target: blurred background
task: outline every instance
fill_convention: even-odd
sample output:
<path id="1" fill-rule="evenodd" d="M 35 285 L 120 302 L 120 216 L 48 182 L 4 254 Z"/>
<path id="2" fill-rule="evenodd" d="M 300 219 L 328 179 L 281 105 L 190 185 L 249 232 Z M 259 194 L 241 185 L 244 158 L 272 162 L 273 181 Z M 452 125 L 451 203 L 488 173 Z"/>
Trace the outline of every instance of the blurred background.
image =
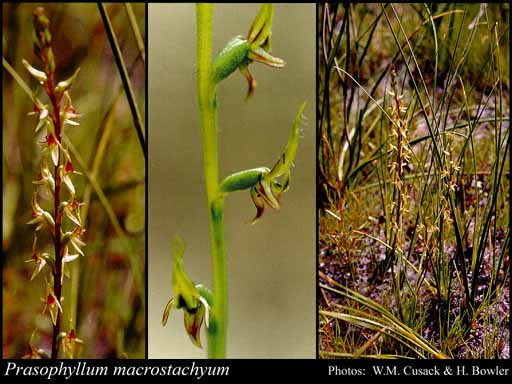
<path id="1" fill-rule="evenodd" d="M 86 221 L 84 256 L 71 264 L 71 278 L 64 281 L 62 329 L 68 331 L 69 317 L 76 319 L 76 335 L 84 341 L 77 356 L 85 358 L 143 358 L 145 350 L 145 163 L 125 94 L 100 14 L 95 4 L 43 4 L 51 22 L 57 81 L 66 79 L 80 66 L 80 72 L 70 91 L 75 109 L 82 114 L 79 127 L 67 127 L 65 132 L 75 148 L 71 152 L 75 169 L 85 175 L 73 175 L 78 200 L 87 203 L 82 209 L 82 219 Z M 44 304 L 40 299 L 45 296 L 45 278 L 43 272 L 30 282 L 33 265 L 24 263 L 31 255 L 34 226 L 25 224 L 31 219 L 31 200 L 41 158 L 39 142 L 45 138 L 34 133 L 36 118 L 27 115 L 33 108 L 30 98 L 6 70 L 4 63 L 3 80 L 3 293 L 3 358 L 19 358 L 29 351 L 30 336 L 35 330 L 34 346 L 49 351 L 51 343 L 51 324 L 48 314 L 42 314 Z M 32 49 L 33 39 L 32 13 L 37 4 L 3 3 L 3 57 L 32 89 L 41 92 L 22 64 L 22 58 L 40 68 Z M 126 7 L 121 3 L 106 6 L 125 61 L 143 120 L 145 112 L 145 63 L 134 36 L 134 30 L 138 29 L 143 39 L 146 33 L 144 4 L 131 4 L 135 24 L 130 24 Z M 96 191 L 87 180 L 86 174 L 94 178 L 107 200 L 100 203 Z M 37 243 L 40 248 L 51 248 L 49 244 Z"/>
<path id="2" fill-rule="evenodd" d="M 290 189 L 282 196 L 281 211 L 267 208 L 261 220 L 253 226 L 246 223 L 256 215 L 248 190 L 227 196 L 225 207 L 225 233 L 229 286 L 229 313 L 227 358 L 315 358 L 316 223 L 315 208 L 315 4 L 275 4 L 272 33 L 273 53 L 287 62 L 284 69 L 274 69 L 255 62 L 249 67 L 258 84 L 252 99 L 246 103 L 247 82 L 237 70 L 218 87 L 219 117 L 219 169 L 221 178 L 237 171 L 260 166 L 272 167 L 284 150 L 299 105 L 307 100 L 302 136 L 293 170 Z M 207 209 L 195 71 L 196 47 L 195 5 L 191 4 L 150 4 L 148 12 L 149 34 L 149 103 L 148 226 L 149 300 L 148 327 L 149 358 L 206 358 L 206 347 L 199 349 L 192 344 L 183 327 L 183 311 L 172 311 L 166 327 L 161 324 L 163 309 L 172 295 L 171 280 L 171 239 L 174 234 L 182 235 L 186 244 L 184 259 L 185 270 L 195 282 L 212 287 Z M 256 4 L 216 5 L 213 18 L 213 56 L 217 54 L 231 38 L 237 35 L 246 35 L 259 8 Z M 203 328 L 201 340 L 204 346 L 208 343 Z"/>

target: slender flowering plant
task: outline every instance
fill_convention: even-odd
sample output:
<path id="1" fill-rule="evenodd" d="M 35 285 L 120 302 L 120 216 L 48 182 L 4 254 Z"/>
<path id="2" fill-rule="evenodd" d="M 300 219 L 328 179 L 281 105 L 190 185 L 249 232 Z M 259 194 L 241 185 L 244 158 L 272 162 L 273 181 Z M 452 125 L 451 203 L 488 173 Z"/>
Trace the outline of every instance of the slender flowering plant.
<path id="1" fill-rule="evenodd" d="M 24 65 L 29 73 L 43 90 L 46 97 L 45 102 L 34 95 L 34 109 L 30 114 L 36 116 L 37 121 L 35 130 L 36 134 L 42 134 L 40 171 L 33 183 L 35 187 L 32 199 L 32 219 L 27 223 L 35 226 L 31 257 L 26 261 L 35 265 L 31 280 L 46 271 L 46 289 L 43 299 L 44 305 L 43 312 L 49 314 L 53 327 L 52 343 L 50 359 L 58 359 L 61 344 L 67 358 L 74 358 L 76 346 L 83 342 L 77 336 L 74 329 L 62 330 L 62 319 L 63 305 L 62 288 L 69 271 L 66 266 L 85 253 L 81 250 L 85 244 L 82 240 L 84 230 L 80 214 L 80 203 L 77 198 L 77 193 L 73 180 L 74 175 L 79 174 L 75 169 L 69 152 L 63 142 L 65 128 L 80 125 L 76 120 L 79 116 L 73 105 L 69 91 L 80 70 L 78 68 L 68 80 L 57 81 L 55 72 L 56 68 L 49 20 L 42 7 L 37 7 L 33 14 L 33 22 L 35 30 L 34 52 L 40 63 L 39 69 L 23 60 Z M 38 240 L 42 232 L 51 238 L 54 250 L 46 252 L 41 250 Z M 31 336 L 29 357 L 44 358 L 49 356 L 44 350 L 33 346 L 33 338 Z"/>
<path id="2" fill-rule="evenodd" d="M 212 4 L 197 4 L 197 77 L 198 95 L 203 142 L 204 165 L 208 203 L 208 214 L 210 225 L 210 240 L 213 271 L 213 291 L 209 290 L 200 284 L 195 284 L 185 272 L 182 259 L 185 249 L 183 240 L 177 236 L 173 241 L 174 263 L 172 278 L 173 296 L 164 310 L 163 325 L 165 325 L 172 308 L 183 309 L 186 330 L 195 345 L 201 346 L 199 332 L 203 323 L 207 326 L 208 354 L 210 358 L 225 358 L 226 349 L 228 293 L 227 288 L 227 264 L 224 246 L 224 226 L 223 222 L 225 197 L 232 192 L 245 190 L 249 190 L 251 198 L 256 208 L 256 214 L 250 223 L 254 224 L 260 219 L 266 205 L 276 209 L 280 208 L 281 195 L 289 189 L 292 165 L 298 148 L 300 121 L 306 104 L 300 106 L 293 125 L 289 139 L 284 152 L 272 168 L 259 167 L 234 173 L 219 182 L 217 136 L 217 104 L 216 88 L 219 83 L 238 69 L 248 81 L 247 99 L 254 94 L 256 83 L 249 70 L 249 66 L 254 62 L 259 62 L 275 68 L 282 68 L 286 64 L 283 60 L 271 54 L 271 31 L 273 15 L 273 6 L 269 4 L 262 5 L 246 36 L 238 36 L 232 39 L 220 52 L 212 63 L 211 57 L 212 23 Z"/>

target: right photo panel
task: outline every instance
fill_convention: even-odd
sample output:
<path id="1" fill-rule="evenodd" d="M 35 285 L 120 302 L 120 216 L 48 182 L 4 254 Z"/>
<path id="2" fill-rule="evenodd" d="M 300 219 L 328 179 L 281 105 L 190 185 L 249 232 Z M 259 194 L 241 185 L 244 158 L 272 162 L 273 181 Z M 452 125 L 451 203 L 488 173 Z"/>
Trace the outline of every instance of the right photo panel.
<path id="1" fill-rule="evenodd" d="M 318 266 L 318 358 L 510 359 L 509 190 L 509 129 L 510 25 L 508 4 L 411 4 L 317 4 L 317 67 L 318 81 L 317 132 Z"/>

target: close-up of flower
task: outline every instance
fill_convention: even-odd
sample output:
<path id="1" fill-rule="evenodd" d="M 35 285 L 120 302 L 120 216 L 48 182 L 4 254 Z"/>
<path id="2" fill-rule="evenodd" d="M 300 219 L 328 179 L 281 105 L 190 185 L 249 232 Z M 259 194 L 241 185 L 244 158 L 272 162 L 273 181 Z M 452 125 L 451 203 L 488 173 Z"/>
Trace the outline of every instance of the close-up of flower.
<path id="1" fill-rule="evenodd" d="M 149 282 L 149 358 L 207 357 L 214 359 L 241 357 L 286 357 L 291 348 L 293 357 L 312 356 L 311 340 L 298 340 L 296 331 L 307 323 L 302 321 L 292 333 L 286 328 L 295 311 L 282 311 L 282 305 L 289 290 L 302 292 L 300 301 L 314 297 L 313 286 L 296 286 L 311 265 L 306 254 L 313 249 L 314 230 L 309 226 L 314 213 L 313 173 L 314 128 L 307 127 L 307 116 L 314 115 L 314 26 L 310 17 L 312 4 L 199 4 L 149 4 L 150 54 L 154 68 L 149 71 L 150 97 L 153 101 L 149 117 L 152 128 L 150 137 L 151 171 L 148 184 L 152 186 L 148 200 L 150 241 Z M 187 246 L 184 271 L 181 252 L 174 249 L 171 256 L 166 246 L 169 235 L 181 234 Z M 169 268 L 173 270 L 172 296 L 162 292 L 161 287 L 167 285 Z M 163 36 L 180 36 L 179 43 L 170 45 Z M 277 276 L 282 270 L 295 272 L 284 280 Z M 163 118 L 165 114 L 175 116 L 171 125 Z M 174 315 L 177 309 L 183 310 L 183 318 Z M 198 116 L 184 120 L 180 116 Z M 283 289 L 275 289 L 278 280 Z M 169 61 L 170 55 L 180 59 Z M 241 80 L 239 71 L 247 81 Z"/>
<path id="2" fill-rule="evenodd" d="M 172 273 L 172 280 L 173 296 L 169 301 L 165 307 L 162 319 L 162 324 L 164 327 L 167 323 L 169 315 L 172 309 L 182 309 L 184 313 L 184 323 L 186 331 L 194 345 L 201 349 L 200 332 L 203 321 L 208 329 L 209 325 L 209 314 L 210 306 L 208 299 L 211 301 L 211 295 L 203 285 L 195 285 L 184 270 L 183 261 L 183 257 L 185 250 L 185 245 L 182 238 L 177 235 L 173 239 L 172 246 L 173 250 L 174 262 Z"/>
<path id="3" fill-rule="evenodd" d="M 234 70 L 239 69 L 248 82 L 248 92 L 246 98 L 247 100 L 254 94 L 254 90 L 257 84 L 249 70 L 249 65 L 255 61 L 276 68 L 281 68 L 285 66 L 285 61 L 278 57 L 271 55 L 272 48 L 271 41 L 272 31 L 273 7 L 271 3 L 262 5 L 258 14 L 252 24 L 247 37 L 237 36 L 230 41 L 220 52 L 213 63 L 212 72 L 212 78 L 215 85 L 231 74 Z"/>

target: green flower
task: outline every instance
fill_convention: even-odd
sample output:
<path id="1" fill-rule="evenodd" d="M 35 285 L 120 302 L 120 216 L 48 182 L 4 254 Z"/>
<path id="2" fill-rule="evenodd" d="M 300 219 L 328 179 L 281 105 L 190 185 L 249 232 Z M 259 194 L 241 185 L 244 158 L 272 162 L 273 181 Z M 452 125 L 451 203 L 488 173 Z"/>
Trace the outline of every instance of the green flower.
<path id="1" fill-rule="evenodd" d="M 289 189 L 291 177 L 291 170 L 297 151 L 299 139 L 300 127 L 301 118 L 305 107 L 305 102 L 300 106 L 296 116 L 289 139 L 284 152 L 271 170 L 265 167 L 260 167 L 235 173 L 225 178 L 222 182 L 219 189 L 222 195 L 233 192 L 243 190 L 250 189 L 251 198 L 257 210 L 256 216 L 250 221 L 251 225 L 257 222 L 264 212 L 265 204 L 269 205 L 272 209 L 279 209 L 281 195 Z"/>
<path id="2" fill-rule="evenodd" d="M 262 5 L 258 14 L 252 24 L 247 37 L 239 36 L 232 39 L 218 55 L 213 64 L 212 75 L 214 84 L 217 84 L 237 69 L 244 75 L 248 82 L 248 90 L 247 99 L 252 95 L 257 84 L 249 70 L 249 65 L 254 61 L 262 63 L 275 68 L 282 68 L 285 64 L 284 60 L 271 55 L 271 30 L 273 14 L 273 8 L 271 3 Z"/>
<path id="3" fill-rule="evenodd" d="M 62 307 L 60 301 L 56 296 L 53 290 L 53 277 L 47 283 L 47 294 L 46 298 L 42 298 L 42 301 L 46 303 L 43 309 L 43 315 L 47 310 L 49 311 L 52 323 L 55 326 L 57 322 L 58 312 L 62 313 Z"/>
<path id="4" fill-rule="evenodd" d="M 194 345 L 201 348 L 200 333 L 201 327 L 204 321 L 208 329 L 209 325 L 209 313 L 210 305 L 207 300 L 206 293 L 200 294 L 206 289 L 201 285 L 195 285 L 185 272 L 183 265 L 183 257 L 185 246 L 182 238 L 176 235 L 173 240 L 173 244 L 174 264 L 172 274 L 173 297 L 169 300 L 164 310 L 162 321 L 162 325 L 165 326 L 172 308 L 183 309 L 184 313 L 184 323 L 186 331 Z"/>
<path id="5" fill-rule="evenodd" d="M 68 332 L 61 332 L 58 337 L 59 342 L 62 343 L 64 353 L 67 358 L 72 359 L 75 357 L 78 347 L 84 343 L 83 340 L 77 337 L 75 330 L 72 326 L 71 320 L 70 325 Z"/>
<path id="6" fill-rule="evenodd" d="M 29 344 L 29 348 L 28 352 L 24 355 L 23 354 L 22 359 L 50 359 L 50 357 L 46 351 L 44 349 L 36 347 L 34 344 L 35 336 L 36 336 L 36 332 L 34 331 L 31 336 L 30 339 Z"/>
<path id="7" fill-rule="evenodd" d="M 47 264 L 50 258 L 48 254 L 47 253 L 43 253 L 41 254 L 37 249 L 37 234 L 34 238 L 32 250 L 32 255 L 30 259 L 26 260 L 25 259 L 25 263 L 33 263 L 35 264 L 35 268 L 32 275 L 30 280 L 33 280 L 42 270 Z"/>

